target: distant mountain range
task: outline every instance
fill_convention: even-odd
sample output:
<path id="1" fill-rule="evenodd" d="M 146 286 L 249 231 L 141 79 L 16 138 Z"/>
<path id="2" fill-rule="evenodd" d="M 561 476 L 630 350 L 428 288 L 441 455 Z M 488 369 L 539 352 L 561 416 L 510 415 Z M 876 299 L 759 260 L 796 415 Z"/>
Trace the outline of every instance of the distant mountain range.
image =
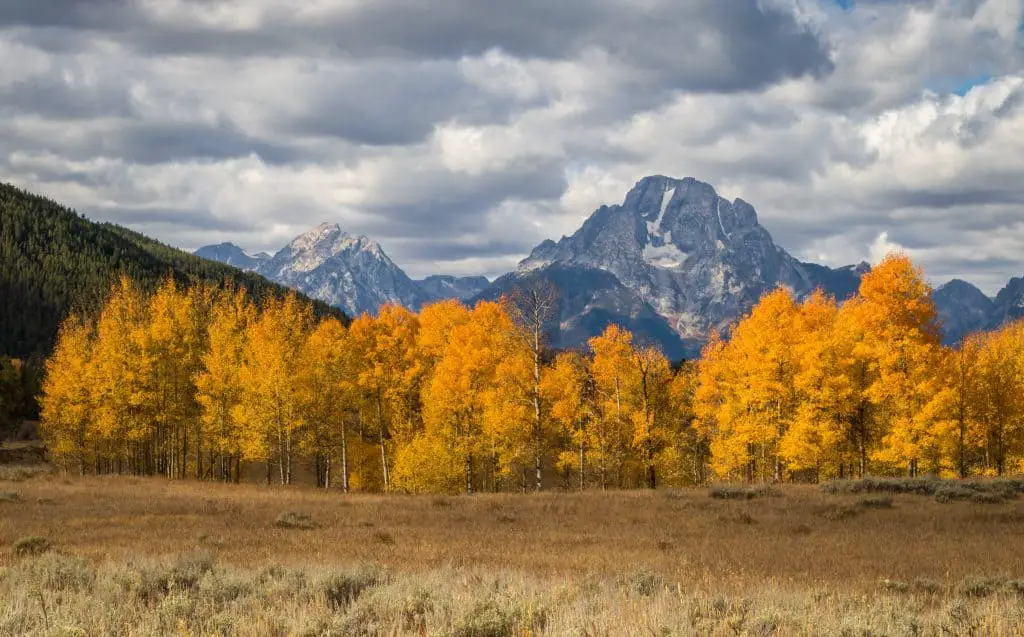
<path id="1" fill-rule="evenodd" d="M 338 225 L 325 223 L 297 237 L 273 255 L 263 253 L 251 255 L 230 242 L 201 248 L 194 253 L 198 256 L 229 264 L 244 270 L 252 271 L 275 282 L 298 290 L 309 296 L 333 305 L 354 316 L 367 312 L 374 313 L 384 304 L 395 303 L 417 310 L 426 303 L 449 298 L 468 300 L 488 286 L 490 282 L 484 277 L 460 277 L 437 275 L 418 281 L 413 280 L 387 256 L 377 243 L 364 236 L 347 234 Z"/>
<path id="2" fill-rule="evenodd" d="M 413 310 L 438 299 L 455 298 L 469 302 L 497 298 L 519 286 L 540 280 L 553 284 L 560 292 L 559 316 L 552 324 L 553 345 L 563 347 L 578 346 L 613 322 L 626 326 L 640 339 L 660 346 L 671 358 L 695 357 L 711 330 L 720 330 L 750 310 L 762 295 L 782 284 L 800 298 L 819 288 L 841 300 L 855 294 L 861 277 L 871 267 L 866 263 L 837 268 L 799 261 L 773 242 L 751 205 L 740 199 L 729 201 L 719 196 L 711 185 L 692 178 L 646 177 L 640 180 L 619 205 L 599 207 L 572 236 L 542 242 L 511 272 L 490 283 L 483 277 L 434 276 L 412 281 L 372 240 L 343 232 L 337 225 L 325 224 L 300 236 L 274 255 L 251 255 L 231 243 L 201 248 L 196 255 L 250 270 L 354 314 L 376 311 L 383 303 L 399 303 Z M 1024 316 L 1024 278 L 1015 278 L 992 300 L 968 282 L 954 280 L 939 287 L 933 294 L 948 342 L 956 342 L 968 332 L 995 327 L 1007 320 Z"/>

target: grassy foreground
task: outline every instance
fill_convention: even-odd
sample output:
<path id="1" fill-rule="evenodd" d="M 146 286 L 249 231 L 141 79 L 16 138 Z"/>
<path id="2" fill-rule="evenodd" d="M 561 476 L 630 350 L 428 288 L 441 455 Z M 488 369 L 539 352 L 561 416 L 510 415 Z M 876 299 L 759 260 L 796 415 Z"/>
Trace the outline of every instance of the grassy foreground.
<path id="1" fill-rule="evenodd" d="M 928 494 L 865 494 L 849 488 L 787 487 L 762 493 L 713 490 L 447 497 L 371 496 L 124 478 L 69 479 L 56 475 L 31 476 L 7 469 L 0 478 L 0 635 L 192 634 L 199 635 L 443 635 L 491 637 L 522 635 L 1014 635 L 1024 633 L 1024 505 L 1015 498 L 938 498 Z"/>

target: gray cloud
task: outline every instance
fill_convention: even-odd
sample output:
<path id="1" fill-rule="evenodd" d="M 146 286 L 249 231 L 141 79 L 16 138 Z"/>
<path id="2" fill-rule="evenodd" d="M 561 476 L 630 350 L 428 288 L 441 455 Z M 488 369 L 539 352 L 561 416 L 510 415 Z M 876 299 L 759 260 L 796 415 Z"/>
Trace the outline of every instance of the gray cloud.
<path id="1" fill-rule="evenodd" d="M 0 3 L 0 175 L 101 218 L 117 221 L 187 248 L 230 239 L 253 249 L 273 249 L 324 219 L 372 236 L 415 276 L 441 269 L 498 275 L 542 239 L 572 232 L 597 204 L 617 202 L 642 174 L 695 175 L 753 203 L 779 244 L 794 253 L 839 263 L 866 257 L 880 232 L 913 251 L 931 272 L 975 275 L 989 286 L 1013 273 L 1014 256 L 1024 248 L 1020 219 L 1024 89 L 1020 31 L 1007 29 L 1017 0 L 861 1 L 845 12 L 818 0 L 521 0 L 517 2 L 386 0 L 303 3 L 267 0 L 228 3 L 211 0 L 8 0 Z M 996 78 L 966 99 L 946 95 L 968 78 Z"/>
<path id="2" fill-rule="evenodd" d="M 832 69 L 827 47 L 815 34 L 799 26 L 791 14 L 753 2 L 723 3 L 716 0 L 692 0 L 683 4 L 664 0 L 641 7 L 626 0 L 521 0 L 513 3 L 464 0 L 426 3 L 415 0 L 373 0 L 314 14 L 280 3 L 252 1 L 246 9 L 257 14 L 257 28 L 233 28 L 201 21 L 202 12 L 217 4 L 200 0 L 188 0 L 172 5 L 182 11 L 177 20 L 161 20 L 136 3 L 124 0 L 8 0 L 0 10 L 0 25 L 30 27 L 56 29 L 97 33 L 148 54 L 278 55 L 282 53 L 367 58 L 456 59 L 498 49 L 523 58 L 566 59 L 592 48 L 602 48 L 634 67 L 659 73 L 679 88 L 691 90 L 737 90 L 757 88 L 783 77 L 825 73 Z"/>

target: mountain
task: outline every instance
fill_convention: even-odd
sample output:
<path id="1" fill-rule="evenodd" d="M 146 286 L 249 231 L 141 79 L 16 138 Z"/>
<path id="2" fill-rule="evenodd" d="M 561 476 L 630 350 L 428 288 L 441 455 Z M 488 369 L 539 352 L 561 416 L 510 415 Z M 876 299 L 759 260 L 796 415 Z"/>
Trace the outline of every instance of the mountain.
<path id="1" fill-rule="evenodd" d="M 855 295 L 858 291 L 862 276 L 870 271 L 870 264 L 863 262 L 856 265 L 851 265 L 835 268 L 806 262 L 802 262 L 801 265 L 810 278 L 813 288 L 819 288 L 826 291 L 840 301 L 848 299 Z"/>
<path id="2" fill-rule="evenodd" d="M 194 252 L 196 256 L 226 264 L 247 271 L 254 271 L 264 262 L 272 257 L 264 252 L 251 256 L 238 246 L 232 243 L 225 242 L 217 245 L 206 246 Z"/>
<path id="3" fill-rule="evenodd" d="M 979 289 L 966 281 L 955 279 L 935 289 L 932 295 L 942 327 L 944 344 L 953 344 L 958 342 L 969 333 L 985 329 L 992 320 L 995 303 Z"/>
<path id="4" fill-rule="evenodd" d="M 571 348 L 580 346 L 593 336 L 601 333 L 612 323 L 628 328 L 641 344 L 658 346 L 673 361 L 692 355 L 699 342 L 685 342 L 638 292 L 624 286 L 614 274 L 599 268 L 555 262 L 545 267 L 505 274 L 472 300 L 496 300 L 502 296 L 510 294 L 518 287 L 525 287 L 541 283 L 551 285 L 559 291 L 559 310 L 548 331 L 552 338 L 551 345 L 557 348 Z"/>
<path id="5" fill-rule="evenodd" d="M 489 286 L 490 282 L 486 277 L 480 276 L 457 277 L 449 275 L 434 275 L 415 282 L 427 297 L 433 300 L 455 299 L 465 301 L 471 299 Z"/>
<path id="6" fill-rule="evenodd" d="M 388 257 L 377 243 L 364 236 L 355 236 L 342 231 L 338 225 L 325 223 L 312 230 L 297 237 L 272 257 L 260 263 L 256 272 L 280 284 L 291 287 L 353 315 L 376 312 L 380 306 L 389 303 L 396 303 L 415 310 L 431 299 Z"/>
<path id="7" fill-rule="evenodd" d="M 849 297 L 866 265 L 837 269 L 802 263 L 774 244 L 769 232 L 759 225 L 754 207 L 739 198 L 731 202 L 719 196 L 711 185 L 692 178 L 674 179 L 661 175 L 642 178 L 626 196 L 622 205 L 599 207 L 573 236 L 541 243 L 520 263 L 516 272 L 495 282 L 492 288 L 509 288 L 534 275 L 559 281 L 562 295 L 578 299 L 575 303 L 562 305 L 560 321 L 571 329 L 556 338 L 563 345 L 577 345 L 595 334 L 582 326 L 600 326 L 602 321 L 592 321 L 593 316 L 622 316 L 647 326 L 639 337 L 660 343 L 667 351 L 677 349 L 677 338 L 687 356 L 695 356 L 710 330 L 722 330 L 752 307 L 763 294 L 782 284 L 801 297 L 819 286 L 841 298 Z M 595 270 L 610 274 L 613 280 L 604 281 L 600 294 L 587 294 L 585 284 Z M 482 296 L 494 296 L 500 290 L 490 289 Z M 546 274 L 557 265 L 558 273 Z"/>
<path id="8" fill-rule="evenodd" d="M 1024 317 L 1024 277 L 1017 277 L 1011 279 L 1005 287 L 997 293 L 989 319 L 987 327 L 993 329 L 998 327 L 1007 322 Z"/>
<path id="9" fill-rule="evenodd" d="M 169 274 L 183 284 L 198 280 L 222 285 L 226 282 L 246 289 L 256 298 L 284 294 L 287 290 L 257 275 L 192 255 L 116 225 L 89 221 L 69 208 L 11 185 L 0 183 L 0 354 L 22 358 L 47 353 L 52 348 L 59 325 L 70 310 L 90 311 L 96 308 L 105 296 L 112 282 L 121 274 L 130 275 L 143 289 L 153 289 Z M 342 315 L 324 304 L 316 304 L 317 313 Z"/>

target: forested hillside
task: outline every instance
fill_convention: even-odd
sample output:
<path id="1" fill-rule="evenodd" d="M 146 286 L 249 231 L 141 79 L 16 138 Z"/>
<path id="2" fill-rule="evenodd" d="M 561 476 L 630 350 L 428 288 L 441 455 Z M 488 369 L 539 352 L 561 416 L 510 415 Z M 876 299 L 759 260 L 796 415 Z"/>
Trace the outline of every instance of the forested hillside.
<path id="1" fill-rule="evenodd" d="M 98 309 L 112 282 L 120 275 L 127 275 L 144 290 L 154 290 L 161 279 L 169 275 L 180 283 L 196 280 L 221 285 L 227 283 L 246 289 L 252 298 L 261 299 L 269 295 L 282 296 L 286 289 L 253 274 L 194 256 L 113 224 L 91 222 L 74 211 L 46 198 L 35 195 L 8 184 L 0 183 L 0 354 L 21 358 L 48 353 L 52 347 L 58 327 L 70 310 L 92 311 Z M 341 314 L 319 302 L 316 310 L 318 314 Z"/>

